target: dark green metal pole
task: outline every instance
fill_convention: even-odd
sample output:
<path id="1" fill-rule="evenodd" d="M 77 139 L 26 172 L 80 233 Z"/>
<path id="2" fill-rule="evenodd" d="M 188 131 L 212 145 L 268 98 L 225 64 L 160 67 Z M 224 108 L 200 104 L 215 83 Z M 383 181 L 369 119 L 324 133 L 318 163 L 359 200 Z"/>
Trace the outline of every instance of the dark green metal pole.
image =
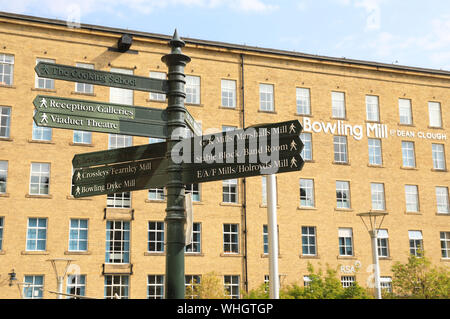
<path id="1" fill-rule="evenodd" d="M 166 261 L 165 294 L 165 299 L 183 299 L 185 296 L 184 252 L 185 242 L 185 236 L 184 227 L 186 221 L 184 211 L 184 196 L 185 186 L 182 181 L 182 165 L 174 163 L 170 155 L 171 150 L 176 143 L 181 140 L 180 131 L 186 127 L 184 119 L 186 111 L 184 103 L 185 97 L 185 78 L 184 69 L 190 58 L 182 53 L 181 49 L 185 44 L 179 37 L 176 29 L 172 39 L 169 43 L 171 47 L 171 53 L 162 57 L 162 61 L 168 66 L 168 101 L 167 112 L 168 140 L 167 140 L 169 164 L 167 170 L 168 180 L 166 186 L 167 193 L 166 224 Z"/>

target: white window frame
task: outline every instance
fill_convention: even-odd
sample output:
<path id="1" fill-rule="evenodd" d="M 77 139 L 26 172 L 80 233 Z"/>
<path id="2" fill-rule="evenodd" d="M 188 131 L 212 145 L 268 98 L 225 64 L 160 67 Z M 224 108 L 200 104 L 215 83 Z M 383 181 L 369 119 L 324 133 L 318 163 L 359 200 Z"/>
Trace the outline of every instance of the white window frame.
<path id="1" fill-rule="evenodd" d="M 366 101 L 366 120 L 372 122 L 379 122 L 380 120 L 379 107 L 379 98 L 378 96 L 370 95 L 366 95 L 365 99 Z"/>
<path id="2" fill-rule="evenodd" d="M 148 275 L 147 278 L 147 299 L 164 299 L 164 295 L 165 277 L 164 275 Z"/>
<path id="3" fill-rule="evenodd" d="M 351 208 L 350 187 L 350 183 L 347 181 L 336 181 L 336 207 L 338 208 L 345 209 L 349 209 Z"/>
<path id="4" fill-rule="evenodd" d="M 314 184 L 314 180 L 312 179 L 301 179 L 299 180 L 300 202 L 300 207 L 311 208 L 315 207 L 315 203 Z M 304 190 L 304 194 L 302 197 L 302 188 Z"/>
<path id="5" fill-rule="evenodd" d="M 45 281 L 44 275 L 25 275 L 24 278 L 23 282 L 27 284 L 23 284 L 23 298 L 26 299 L 41 299 L 43 298 L 44 288 L 44 279 Z M 36 282 L 38 277 L 42 278 L 42 282 L 41 284 L 37 284 Z M 27 277 L 33 280 L 27 281 Z M 31 291 L 31 294 L 28 294 L 28 291 Z M 28 295 L 32 295 L 29 298 Z"/>
<path id="6" fill-rule="evenodd" d="M 333 138 L 334 158 L 334 163 L 346 164 L 349 161 L 348 156 L 348 145 L 347 138 L 346 136 L 338 135 L 334 135 Z"/>
<path id="7" fill-rule="evenodd" d="M 3 138 L 10 138 L 10 134 L 11 116 L 11 109 L 13 108 L 6 106 L 0 106 L 0 139 Z M 1 133 L 4 132 L 3 134 Z"/>
<path id="8" fill-rule="evenodd" d="M 201 89 L 201 80 L 200 76 L 186 75 L 186 81 L 185 88 L 186 96 L 185 103 L 187 104 L 191 104 L 200 105 Z"/>
<path id="9" fill-rule="evenodd" d="M 0 194 L 6 194 L 7 190 L 8 173 L 8 169 L 9 163 L 10 162 L 1 160 L 0 163 Z"/>
<path id="10" fill-rule="evenodd" d="M 224 224 L 223 225 L 223 250 L 224 254 L 239 254 L 240 250 L 239 237 L 239 224 L 231 223 L 226 223 Z"/>
<path id="11" fill-rule="evenodd" d="M 331 93 L 332 105 L 332 118 L 339 119 L 345 119 L 346 117 L 346 108 L 345 93 L 343 92 L 332 91 Z"/>
<path id="12" fill-rule="evenodd" d="M 223 203 L 238 203 L 239 198 L 238 197 L 238 179 L 229 179 L 227 180 L 223 180 L 222 183 L 222 187 L 223 195 L 222 197 Z"/>
<path id="13" fill-rule="evenodd" d="M 399 124 L 404 125 L 412 125 L 413 123 L 412 110 L 411 100 L 409 99 L 400 99 L 398 100 L 399 104 Z"/>
<path id="14" fill-rule="evenodd" d="M 297 114 L 300 115 L 311 115 L 310 90 L 309 88 L 298 88 L 297 86 L 296 91 L 296 100 Z"/>
<path id="15" fill-rule="evenodd" d="M 381 139 L 375 138 L 368 138 L 368 144 L 369 164 L 371 165 L 380 166 L 383 164 L 382 155 L 382 144 Z"/>
<path id="16" fill-rule="evenodd" d="M 384 258 L 382 257 L 386 258 L 389 257 L 389 237 L 387 229 L 379 229 L 377 232 L 377 240 L 378 256 Z M 385 253 L 382 252 L 385 251 Z"/>
<path id="17" fill-rule="evenodd" d="M 448 230 L 447 232 L 443 231 L 445 232 L 440 232 L 440 236 L 441 252 L 441 258 L 446 259 L 450 259 L 450 233 Z"/>
<path id="18" fill-rule="evenodd" d="M 68 294 L 72 294 L 80 296 L 85 296 L 86 284 L 86 275 L 70 275 L 70 273 L 67 277 L 66 293 Z M 66 299 L 71 299 L 75 297 L 67 296 Z"/>
<path id="19" fill-rule="evenodd" d="M 410 230 L 409 232 L 408 230 L 409 243 L 410 253 L 414 255 L 419 257 L 421 256 L 418 251 L 419 249 L 423 250 L 423 236 L 422 231 L 418 230 Z"/>
<path id="20" fill-rule="evenodd" d="M 0 53 L 0 64 L 2 67 L 2 71 L 0 74 L 0 85 L 8 86 L 12 86 L 14 82 L 14 67 L 15 59 L 14 55 Z M 10 70 L 9 74 L 7 71 L 4 70 L 9 68 Z M 9 77 L 9 82 L 5 79 Z"/>
<path id="21" fill-rule="evenodd" d="M 33 119 L 32 126 L 32 140 L 37 141 L 51 141 L 52 139 L 52 128 L 48 127 L 40 126 L 36 125 L 36 124 Z M 34 116 L 36 112 L 36 110 L 34 110 L 33 115 Z"/>
<path id="22" fill-rule="evenodd" d="M 226 291 L 226 297 L 228 297 L 231 299 L 240 299 L 240 279 L 239 275 L 224 275 L 224 287 Z"/>
<path id="23" fill-rule="evenodd" d="M 50 90 L 54 90 L 55 88 L 55 84 L 54 79 L 39 77 L 35 72 L 35 88 L 40 89 Z M 38 58 L 37 58 L 36 61 L 36 65 L 40 62 L 52 63 L 56 63 L 54 59 Z"/>
<path id="24" fill-rule="evenodd" d="M 438 186 L 435 187 L 436 199 L 436 205 L 437 213 L 442 214 L 449 214 L 450 212 L 449 197 L 448 187 Z"/>
<path id="25" fill-rule="evenodd" d="M 3 249 L 3 238 L 4 222 L 4 217 L 1 216 L 0 219 L 0 251 L 4 250 Z"/>
<path id="26" fill-rule="evenodd" d="M 274 84 L 260 83 L 259 86 L 260 107 L 260 111 L 267 112 L 273 112 L 274 110 Z"/>
<path id="27" fill-rule="evenodd" d="M 301 226 L 301 239 L 302 244 L 301 245 L 302 249 L 301 254 L 304 256 L 317 256 L 317 240 L 316 227 L 314 226 Z"/>
<path id="28" fill-rule="evenodd" d="M 438 102 L 428 102 L 429 120 L 429 126 L 432 127 L 436 127 L 440 128 L 442 127 L 442 123 L 441 104 Z"/>
<path id="29" fill-rule="evenodd" d="M 197 254 L 201 253 L 202 249 L 201 240 L 201 231 L 202 227 L 201 223 L 195 221 L 192 225 L 192 237 L 191 244 L 185 246 L 185 253 L 190 254 Z"/>
<path id="30" fill-rule="evenodd" d="M 386 209 L 385 196 L 384 184 L 382 183 L 372 183 L 370 184 L 371 188 L 371 196 L 372 210 L 383 211 Z"/>
<path id="31" fill-rule="evenodd" d="M 166 95 L 167 94 L 150 92 L 149 95 L 149 100 L 154 101 L 160 101 L 162 102 L 166 100 Z M 154 71 L 150 71 L 149 76 L 150 78 L 155 79 L 166 80 L 167 78 L 167 74 L 164 72 Z"/>
<path id="32" fill-rule="evenodd" d="M 159 188 L 152 188 L 148 189 L 148 200 L 151 201 L 164 201 L 165 199 L 165 191 L 163 187 Z"/>
<path id="33" fill-rule="evenodd" d="M 195 287 L 199 286 L 201 283 L 201 275 L 185 275 L 185 299 L 197 299 L 200 297 L 199 296 L 194 294 L 195 292 Z M 187 294 L 188 291 L 192 292 L 190 293 L 192 294 Z"/>
<path id="34" fill-rule="evenodd" d="M 312 134 L 307 132 L 303 132 L 300 134 L 300 138 L 304 145 L 304 147 L 302 150 L 300 154 L 303 160 L 306 161 L 312 161 L 313 159 L 312 153 L 313 155 L 312 148 Z"/>
<path id="35" fill-rule="evenodd" d="M 82 131 L 74 130 L 73 133 L 73 143 L 76 144 L 82 144 L 91 145 L 92 143 L 92 132 L 88 131 Z"/>
<path id="36" fill-rule="evenodd" d="M 355 276 L 341 276 L 341 283 L 343 288 L 347 288 L 353 286 L 355 283 Z"/>
<path id="37" fill-rule="evenodd" d="M 411 141 L 402 141 L 402 167 L 409 168 L 415 168 L 416 166 L 415 153 L 415 143 Z"/>
<path id="38" fill-rule="evenodd" d="M 47 244 L 48 226 L 48 218 L 42 218 L 30 217 L 28 219 L 27 226 L 26 247 L 26 251 L 46 251 Z M 43 241 L 44 245 L 43 249 L 38 249 L 38 243 Z M 36 226 L 30 226 L 31 219 L 36 219 Z M 39 223 L 45 220 L 45 226 Z M 44 235 L 42 239 L 42 231 Z"/>
<path id="39" fill-rule="evenodd" d="M 69 221 L 68 251 L 73 251 L 77 252 L 86 251 L 88 250 L 88 238 L 89 220 L 87 219 L 75 218 L 71 218 Z M 84 242 L 86 247 L 85 249 L 80 249 L 80 243 L 81 243 Z M 72 248 L 71 242 L 74 243 L 77 248 L 78 249 L 72 249 L 71 246 Z M 81 221 L 85 221 L 86 223 L 86 227 L 81 226 Z M 71 222 L 76 222 L 76 226 L 71 225 L 74 224 Z M 83 233 L 86 233 L 85 239 L 83 235 Z"/>
<path id="40" fill-rule="evenodd" d="M 75 91 L 76 93 L 87 94 L 93 94 L 94 92 L 94 86 L 93 84 L 77 82 L 75 84 Z M 76 67 L 81 68 L 93 70 L 94 68 L 94 64 L 82 63 L 76 63 Z"/>
<path id="41" fill-rule="evenodd" d="M 406 212 L 419 212 L 419 199 L 418 186 L 416 185 L 405 185 L 404 190 L 405 188 L 405 204 Z"/>
<path id="42" fill-rule="evenodd" d="M 433 169 L 436 170 L 446 170 L 445 151 L 444 144 L 442 144 L 432 143 L 432 151 Z"/>
<path id="43" fill-rule="evenodd" d="M 129 275 L 122 275 L 116 274 L 118 275 L 105 275 L 104 285 L 104 295 L 105 299 L 112 299 L 116 298 L 116 294 L 121 299 L 129 299 Z M 119 279 L 117 284 L 115 278 Z M 107 284 L 109 277 L 110 284 Z"/>
<path id="44" fill-rule="evenodd" d="M 221 105 L 222 107 L 231 108 L 236 108 L 236 80 L 222 79 L 221 82 Z"/>
<path id="45" fill-rule="evenodd" d="M 147 252 L 152 253 L 163 253 L 165 250 L 165 223 L 161 221 L 149 221 L 148 224 L 147 248 Z"/>
<path id="46" fill-rule="evenodd" d="M 115 220 L 107 220 L 106 227 L 106 236 L 105 263 L 110 264 L 129 264 L 130 262 L 131 223 L 129 221 Z M 118 236 L 116 235 L 121 234 Z"/>
<path id="47" fill-rule="evenodd" d="M 33 162 L 30 166 L 30 172 L 29 195 L 50 195 L 50 174 L 51 170 L 50 163 L 41 163 Z M 33 185 L 37 185 L 37 192 L 32 191 L 33 189 Z M 32 181 L 34 177 L 38 177 L 38 182 L 34 182 Z"/>
<path id="48" fill-rule="evenodd" d="M 107 207 L 110 208 L 131 208 L 131 192 L 120 192 L 122 193 L 107 194 Z"/>
<path id="49" fill-rule="evenodd" d="M 352 228 L 339 228 L 338 231 L 339 252 L 339 256 L 354 256 L 353 237 L 353 233 Z"/>

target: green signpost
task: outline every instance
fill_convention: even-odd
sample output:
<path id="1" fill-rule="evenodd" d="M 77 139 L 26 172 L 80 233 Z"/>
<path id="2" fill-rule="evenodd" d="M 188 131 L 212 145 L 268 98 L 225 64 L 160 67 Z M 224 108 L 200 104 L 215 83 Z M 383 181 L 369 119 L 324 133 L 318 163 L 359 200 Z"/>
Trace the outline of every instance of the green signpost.
<path id="1" fill-rule="evenodd" d="M 39 77 L 166 94 L 168 101 L 167 109 L 161 109 L 39 95 L 33 101 L 36 111 L 33 119 L 38 126 L 119 134 L 163 138 L 168 141 L 164 142 L 75 155 L 71 163 L 75 169 L 72 179 L 72 195 L 77 198 L 162 187 L 166 187 L 166 264 L 165 297 L 169 299 L 184 299 L 184 248 L 186 244 L 184 227 L 186 222 L 184 202 L 184 189 L 187 184 L 199 183 L 302 170 L 304 162 L 300 155 L 304 145 L 299 138 L 302 128 L 298 120 L 276 123 L 260 124 L 243 129 L 202 136 L 201 127 L 186 109 L 184 102 L 186 96 L 184 68 L 191 59 L 180 51 L 185 44 L 175 32 L 170 43 L 171 52 L 161 58 L 168 67 L 168 80 L 163 80 L 43 62 L 36 64 L 35 71 Z M 187 126 L 194 134 L 194 138 L 185 138 L 185 134 L 180 134 Z"/>

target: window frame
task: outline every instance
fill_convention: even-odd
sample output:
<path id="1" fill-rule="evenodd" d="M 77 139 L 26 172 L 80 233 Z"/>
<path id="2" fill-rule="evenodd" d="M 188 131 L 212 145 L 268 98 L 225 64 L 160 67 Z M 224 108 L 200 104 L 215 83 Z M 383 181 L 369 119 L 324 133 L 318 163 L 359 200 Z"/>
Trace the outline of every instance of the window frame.
<path id="1" fill-rule="evenodd" d="M 401 141 L 402 161 L 402 168 L 416 168 L 415 143 L 412 141 Z"/>
<path id="2" fill-rule="evenodd" d="M 148 221 L 147 226 L 147 253 L 165 253 L 165 223 L 162 221 L 155 221 L 151 220 L 153 221 Z"/>
<path id="3" fill-rule="evenodd" d="M 105 251 L 105 264 L 129 264 L 130 262 L 131 249 L 130 245 L 131 239 L 131 224 L 129 221 L 119 220 L 106 220 L 106 237 L 105 242 L 106 246 Z M 115 258 L 117 254 L 120 258 Z"/>
<path id="4" fill-rule="evenodd" d="M 366 110 L 366 120 L 369 122 L 380 122 L 380 115 L 379 100 L 379 96 L 373 95 L 367 95 L 365 96 Z M 375 114 L 375 118 L 372 118 L 373 114 Z M 373 97 L 373 101 L 369 101 L 372 99 Z M 376 103 L 373 102 L 376 101 Z"/>
<path id="5" fill-rule="evenodd" d="M 264 83 L 260 83 L 259 86 L 259 111 L 264 112 L 274 112 L 275 110 L 274 97 L 274 84 Z"/>
<path id="6" fill-rule="evenodd" d="M 235 255 L 240 253 L 239 227 L 239 224 L 235 223 L 224 223 L 222 228 L 223 232 L 223 253 L 226 255 Z M 227 231 L 226 227 L 230 228 Z"/>
<path id="7" fill-rule="evenodd" d="M 11 107 L 2 105 L 1 107 L 0 105 L 0 140 L 3 139 L 9 139 L 11 135 L 10 136 L 11 130 L 11 113 L 12 109 Z M 2 130 L 6 134 L 2 135 L 1 135 Z M 5 111 L 3 110 L 7 110 L 7 114 L 3 112 Z M 1 124 L 4 123 L 5 125 Z"/>
<path id="8" fill-rule="evenodd" d="M 331 102 L 332 116 L 330 116 L 334 119 L 346 119 L 347 114 L 346 109 L 346 99 L 345 92 L 339 91 L 332 91 L 331 94 Z"/>
<path id="9" fill-rule="evenodd" d="M 311 98 L 310 89 L 308 88 L 300 87 L 296 87 L 296 109 L 297 115 L 302 115 L 311 116 Z"/>
<path id="10" fill-rule="evenodd" d="M 2 71 L 0 74 L 0 86 L 13 86 L 14 84 L 14 74 L 15 56 L 11 54 L 4 53 L 0 53 L 0 64 L 2 67 Z M 5 71 L 5 66 L 9 66 L 10 68 L 10 72 L 9 76 Z M 10 79 L 9 84 L 5 79 L 8 75 Z M 7 61 L 6 57 L 12 57 L 11 61 Z"/>
<path id="11" fill-rule="evenodd" d="M 333 150 L 334 158 L 333 163 L 336 164 L 348 164 L 349 162 L 348 147 L 348 141 L 347 136 L 341 135 L 334 135 L 333 138 Z M 344 141 L 345 143 L 342 142 Z"/>
<path id="12" fill-rule="evenodd" d="M 236 80 L 226 79 L 221 79 L 221 107 L 233 109 L 235 109 L 237 104 L 237 93 L 236 95 L 237 89 L 237 84 Z M 226 103 L 223 102 L 226 101 Z"/>

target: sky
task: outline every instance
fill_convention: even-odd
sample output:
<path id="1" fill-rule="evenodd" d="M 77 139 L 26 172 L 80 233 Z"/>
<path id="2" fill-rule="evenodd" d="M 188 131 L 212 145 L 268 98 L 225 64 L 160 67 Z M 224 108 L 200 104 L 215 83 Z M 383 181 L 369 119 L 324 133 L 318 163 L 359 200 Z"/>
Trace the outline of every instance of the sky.
<path id="1" fill-rule="evenodd" d="M 64 20 L 71 26 L 84 23 L 168 35 L 172 35 L 176 27 L 181 37 L 299 52 L 324 56 L 361 60 L 426 68 L 450 70 L 450 1 L 446 0 L 248 0 L 12 0 L 0 0 L 0 11 Z"/>

